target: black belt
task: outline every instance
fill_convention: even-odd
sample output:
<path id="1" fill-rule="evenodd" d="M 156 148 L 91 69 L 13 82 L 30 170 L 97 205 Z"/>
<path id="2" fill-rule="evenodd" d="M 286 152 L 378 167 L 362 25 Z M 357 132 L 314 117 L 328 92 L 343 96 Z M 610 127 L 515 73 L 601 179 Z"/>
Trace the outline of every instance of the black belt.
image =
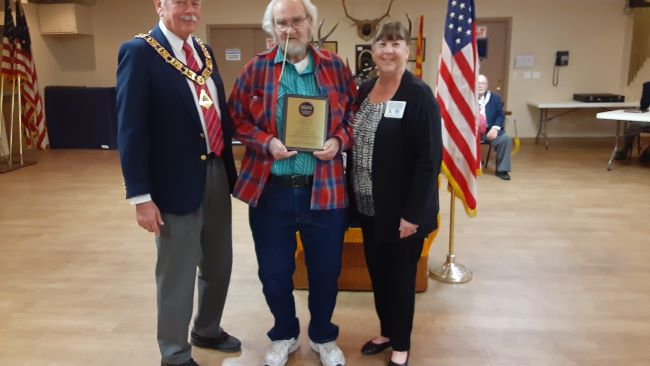
<path id="1" fill-rule="evenodd" d="M 313 183 L 313 176 L 309 175 L 275 175 L 271 174 L 268 181 L 273 184 L 280 185 L 285 187 L 294 188 L 298 188 L 311 186 Z"/>

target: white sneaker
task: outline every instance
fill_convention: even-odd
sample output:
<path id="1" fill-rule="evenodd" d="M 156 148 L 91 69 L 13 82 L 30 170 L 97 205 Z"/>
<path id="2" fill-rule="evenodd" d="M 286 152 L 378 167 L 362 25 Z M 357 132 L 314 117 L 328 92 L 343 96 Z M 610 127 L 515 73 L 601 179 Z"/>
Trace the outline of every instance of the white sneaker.
<path id="1" fill-rule="evenodd" d="M 342 351 L 337 345 L 335 341 L 324 343 L 316 343 L 310 340 L 309 343 L 312 350 L 320 355 L 320 360 L 323 366 L 345 366 L 345 359 L 344 355 Z"/>
<path id="2" fill-rule="evenodd" d="M 289 354 L 294 352 L 299 348 L 299 344 L 296 338 L 292 338 L 288 340 L 283 340 L 273 341 L 270 349 L 266 353 L 264 366 L 283 366 L 287 363 Z"/>

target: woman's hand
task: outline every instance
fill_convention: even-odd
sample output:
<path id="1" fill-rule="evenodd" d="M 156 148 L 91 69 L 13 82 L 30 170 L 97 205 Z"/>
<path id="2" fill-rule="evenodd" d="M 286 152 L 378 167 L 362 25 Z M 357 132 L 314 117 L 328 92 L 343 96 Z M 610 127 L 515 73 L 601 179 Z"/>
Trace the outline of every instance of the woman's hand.
<path id="1" fill-rule="evenodd" d="M 400 233 L 400 239 L 408 237 L 416 233 L 419 225 L 416 225 L 409 222 L 401 218 L 400 221 L 400 225 L 399 229 Z"/>

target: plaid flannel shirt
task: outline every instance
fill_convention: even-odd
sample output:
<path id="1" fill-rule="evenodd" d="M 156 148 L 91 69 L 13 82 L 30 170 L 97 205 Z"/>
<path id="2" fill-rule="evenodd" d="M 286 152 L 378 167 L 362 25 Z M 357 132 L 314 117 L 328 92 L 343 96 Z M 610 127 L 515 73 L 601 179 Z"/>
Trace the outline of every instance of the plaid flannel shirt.
<path id="1" fill-rule="evenodd" d="M 273 62 L 278 51 L 278 46 L 259 54 L 249 61 L 236 81 L 228 103 L 235 130 L 235 137 L 247 146 L 242 162 L 241 171 L 235 186 L 233 195 L 252 206 L 256 206 L 270 174 L 273 158 L 268 151 L 268 146 L 271 139 L 278 136 L 275 118 L 278 84 L 282 64 Z M 353 120 L 352 104 L 357 92 L 349 69 L 336 54 L 309 46 L 308 52 L 312 52 L 314 60 L 315 77 L 321 96 L 327 96 L 329 100 L 328 138 L 337 137 L 340 141 L 340 150 L 336 157 L 329 161 L 316 160 L 310 208 L 315 210 L 345 208 L 348 203 L 341 151 L 349 150 L 352 143 L 351 124 Z"/>

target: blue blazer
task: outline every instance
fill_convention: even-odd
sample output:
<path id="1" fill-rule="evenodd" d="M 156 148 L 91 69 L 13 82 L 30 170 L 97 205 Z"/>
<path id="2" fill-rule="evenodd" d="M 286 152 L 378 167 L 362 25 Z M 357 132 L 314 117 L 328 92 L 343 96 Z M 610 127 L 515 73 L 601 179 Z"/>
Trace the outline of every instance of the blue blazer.
<path id="1" fill-rule="evenodd" d="M 504 122 L 505 122 L 504 109 L 502 101 L 499 95 L 494 93 L 490 92 L 490 98 L 488 102 L 485 107 L 485 111 L 487 124 L 487 132 L 494 126 L 500 127 L 500 132 L 499 130 L 498 135 L 502 135 L 505 131 L 505 127 Z"/>
<path id="2" fill-rule="evenodd" d="M 185 77 L 170 65 L 143 39 L 136 38 L 122 44 L 119 51 L 117 78 L 118 145 L 127 198 L 149 193 L 161 212 L 183 215 L 196 211 L 199 207 L 203 197 L 208 160 L 202 160 L 201 156 L 207 154 L 206 142 L 197 108 Z M 217 88 L 225 146 L 222 157 L 227 173 L 231 192 L 236 179 L 236 174 L 231 145 L 233 130 L 224 93 L 224 86 L 215 63 L 212 78 Z M 157 25 L 150 35 L 173 55 L 172 47 Z M 194 47 L 198 49 L 198 44 L 194 40 Z"/>

